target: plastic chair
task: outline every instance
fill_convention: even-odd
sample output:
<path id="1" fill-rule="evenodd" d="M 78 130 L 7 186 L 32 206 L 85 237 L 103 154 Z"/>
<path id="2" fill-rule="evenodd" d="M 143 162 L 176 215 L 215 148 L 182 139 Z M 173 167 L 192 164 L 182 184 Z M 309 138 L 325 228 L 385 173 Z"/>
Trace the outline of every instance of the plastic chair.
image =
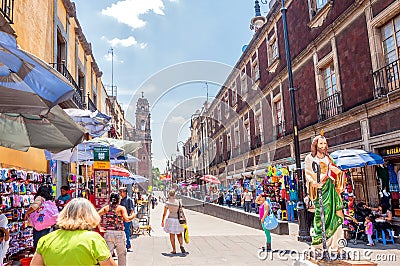
<path id="1" fill-rule="evenodd" d="M 378 231 L 379 230 L 375 230 L 376 236 L 376 240 L 377 242 L 382 241 L 383 245 L 386 245 L 387 242 L 392 242 L 393 245 L 395 243 L 394 240 L 392 232 L 390 229 L 386 229 L 389 234 L 390 238 L 389 240 L 386 240 L 386 237 L 385 230 L 381 229 L 381 238 L 379 238 Z"/>

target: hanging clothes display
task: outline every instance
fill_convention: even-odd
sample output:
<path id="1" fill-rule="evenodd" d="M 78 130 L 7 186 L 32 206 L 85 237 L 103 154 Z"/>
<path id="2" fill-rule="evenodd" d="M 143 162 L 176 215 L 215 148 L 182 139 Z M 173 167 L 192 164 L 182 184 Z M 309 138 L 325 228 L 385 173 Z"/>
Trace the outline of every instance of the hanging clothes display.
<path id="1" fill-rule="evenodd" d="M 18 256 L 22 253 L 29 254 L 32 250 L 33 242 L 32 227 L 24 219 L 26 211 L 34 200 L 34 195 L 41 184 L 52 184 L 52 179 L 50 175 L 44 174 L 40 174 L 35 172 L 20 170 L 9 168 L 0 168 L 0 202 L 3 214 L 8 218 L 8 229 L 10 233 L 10 243 L 6 258 L 10 261 L 13 257 Z"/>
<path id="2" fill-rule="evenodd" d="M 376 169 L 377 177 L 381 180 L 382 184 L 382 189 L 386 188 L 389 189 L 389 177 L 388 168 L 384 166 L 377 166 Z"/>
<path id="3" fill-rule="evenodd" d="M 393 164 L 389 163 L 387 169 L 388 167 L 389 183 L 389 191 L 392 192 L 399 192 L 400 190 L 397 178 L 397 175 L 394 169 L 394 168 Z"/>

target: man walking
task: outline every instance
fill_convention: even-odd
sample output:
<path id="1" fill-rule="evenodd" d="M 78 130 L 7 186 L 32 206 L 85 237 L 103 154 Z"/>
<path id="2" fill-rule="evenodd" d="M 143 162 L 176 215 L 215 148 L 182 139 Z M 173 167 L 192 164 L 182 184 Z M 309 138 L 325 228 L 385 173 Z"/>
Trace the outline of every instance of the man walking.
<path id="1" fill-rule="evenodd" d="M 125 187 L 121 187 L 120 186 L 119 191 L 121 198 L 121 200 L 120 205 L 124 206 L 126 208 L 128 215 L 129 216 L 133 214 L 134 212 L 134 206 L 133 201 L 127 194 L 127 188 Z M 128 252 L 131 252 L 130 234 L 130 230 L 131 222 L 124 222 L 124 231 L 126 235 L 126 247 Z"/>

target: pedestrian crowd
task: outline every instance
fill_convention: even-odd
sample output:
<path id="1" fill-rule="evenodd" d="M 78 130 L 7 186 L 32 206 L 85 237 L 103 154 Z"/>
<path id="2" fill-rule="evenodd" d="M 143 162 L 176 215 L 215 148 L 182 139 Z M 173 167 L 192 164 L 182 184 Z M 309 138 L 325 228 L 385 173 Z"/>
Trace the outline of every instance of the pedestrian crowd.
<path id="1" fill-rule="evenodd" d="M 65 186 L 61 187 L 61 194 L 56 200 L 52 195 L 52 187 L 45 185 L 38 188 L 33 202 L 25 214 L 25 218 L 33 228 L 33 247 L 35 252 L 30 265 L 112 265 L 125 266 L 127 252 L 131 252 L 130 230 L 132 220 L 136 218 L 135 207 L 135 200 L 128 196 L 127 187 L 121 187 L 118 192 L 111 193 L 109 197 L 109 203 L 98 211 L 94 207 L 93 203 L 86 198 L 71 198 L 69 187 Z M 7 252 L 9 243 L 10 235 L 7 229 L 7 217 L 0 212 L 0 265 L 3 265 L 2 260 Z M 139 196 L 136 201 L 143 200 L 143 196 Z M 117 262 L 112 258 L 117 256 Z"/>

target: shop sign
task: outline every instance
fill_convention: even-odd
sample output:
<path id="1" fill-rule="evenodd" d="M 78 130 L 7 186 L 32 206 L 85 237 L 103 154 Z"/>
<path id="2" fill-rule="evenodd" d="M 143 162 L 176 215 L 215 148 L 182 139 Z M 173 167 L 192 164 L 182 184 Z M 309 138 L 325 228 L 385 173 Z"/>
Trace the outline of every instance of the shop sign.
<path id="1" fill-rule="evenodd" d="M 379 152 L 381 156 L 387 156 L 400 155 L 400 146 L 389 146 L 391 147 L 382 148 Z"/>
<path id="2" fill-rule="evenodd" d="M 110 163 L 109 152 L 109 148 L 107 147 L 94 147 L 94 169 L 110 169 Z"/>
<path id="3" fill-rule="evenodd" d="M 95 207 L 97 208 L 101 208 L 107 204 L 109 199 L 110 187 L 110 171 L 108 170 L 103 170 L 95 169 L 94 172 L 94 185 Z"/>

